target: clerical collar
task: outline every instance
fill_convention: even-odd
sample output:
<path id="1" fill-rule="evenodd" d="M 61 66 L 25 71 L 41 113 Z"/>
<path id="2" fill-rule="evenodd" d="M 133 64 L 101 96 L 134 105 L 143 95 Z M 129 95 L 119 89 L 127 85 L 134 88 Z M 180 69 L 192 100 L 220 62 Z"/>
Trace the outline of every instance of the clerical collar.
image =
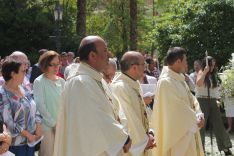
<path id="1" fill-rule="evenodd" d="M 84 61 L 81 61 L 81 63 L 87 66 L 93 70 L 99 73 L 102 73 L 98 71 L 93 67 L 89 65 L 89 64 Z"/>
<path id="2" fill-rule="evenodd" d="M 169 75 L 170 75 L 177 80 L 181 81 L 185 81 L 185 77 L 183 73 L 178 73 L 173 70 L 169 68 L 169 72 L 168 70 Z"/>
<path id="3" fill-rule="evenodd" d="M 101 81 L 103 77 L 103 74 L 92 67 L 88 64 L 83 62 L 82 63 L 81 62 L 77 71 L 77 74 L 75 75 L 88 75 L 96 80 Z"/>
<path id="4" fill-rule="evenodd" d="M 126 73 L 122 73 L 134 81 L 138 81 L 136 80 L 127 74 Z"/>
<path id="5" fill-rule="evenodd" d="M 172 77 L 177 80 L 184 81 L 185 79 L 184 75 L 182 74 L 177 73 L 169 68 L 167 67 L 169 66 L 164 66 L 161 73 L 160 78 L 164 78 L 170 76 L 168 77 Z"/>

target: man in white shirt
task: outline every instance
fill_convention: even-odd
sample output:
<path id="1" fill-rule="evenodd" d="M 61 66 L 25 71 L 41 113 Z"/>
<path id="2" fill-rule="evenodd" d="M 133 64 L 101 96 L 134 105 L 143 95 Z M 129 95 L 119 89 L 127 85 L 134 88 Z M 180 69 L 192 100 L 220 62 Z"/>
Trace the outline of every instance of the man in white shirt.
<path id="1" fill-rule="evenodd" d="M 193 81 L 194 84 L 196 84 L 197 75 L 201 68 L 201 61 L 199 60 L 195 60 L 194 63 L 194 72 L 189 75 L 189 76 Z"/>

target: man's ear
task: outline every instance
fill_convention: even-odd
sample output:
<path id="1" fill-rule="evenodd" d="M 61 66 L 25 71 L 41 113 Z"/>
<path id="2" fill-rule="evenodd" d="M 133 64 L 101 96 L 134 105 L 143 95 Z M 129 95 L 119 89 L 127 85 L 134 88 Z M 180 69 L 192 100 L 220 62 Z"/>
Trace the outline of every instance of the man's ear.
<path id="1" fill-rule="evenodd" d="M 92 51 L 90 52 L 88 58 L 89 56 L 89 60 L 95 60 L 97 55 L 95 52 Z"/>
<path id="2" fill-rule="evenodd" d="M 181 59 L 177 59 L 175 63 L 178 64 L 182 62 L 182 60 Z"/>
<path id="3" fill-rule="evenodd" d="M 129 68 L 132 68 L 132 70 L 136 70 L 137 69 L 137 65 L 133 65 Z"/>

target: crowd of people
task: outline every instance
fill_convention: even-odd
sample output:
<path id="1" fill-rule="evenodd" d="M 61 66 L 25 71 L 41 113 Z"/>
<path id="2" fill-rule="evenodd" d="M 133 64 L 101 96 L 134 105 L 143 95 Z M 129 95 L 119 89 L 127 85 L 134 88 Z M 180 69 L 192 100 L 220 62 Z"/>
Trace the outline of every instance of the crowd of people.
<path id="1" fill-rule="evenodd" d="M 31 67 L 27 56 L 22 52 L 16 51 L 1 61 L 0 94 L 0 113 L 3 123 L 3 130 L 0 134 L 0 154 L 10 151 L 17 156 L 34 156 L 36 143 L 40 142 L 39 156 L 118 156 L 122 155 L 143 156 L 205 156 L 205 132 L 208 119 L 214 131 L 219 151 L 223 151 L 227 155 L 232 155 L 231 150 L 232 145 L 228 133 L 225 129 L 217 103 L 219 96 L 219 80 L 216 68 L 216 60 L 210 56 L 203 59 L 194 61 L 194 72 L 189 75 L 188 70 L 186 50 L 180 47 L 173 47 L 168 50 L 162 70 L 159 69 L 158 60 L 136 51 L 127 51 L 119 61 L 113 58 L 107 47 L 105 40 L 98 36 L 87 36 L 81 40 L 76 59 L 73 52 L 64 52 L 60 54 L 54 51 L 43 49 L 39 50 L 39 61 Z"/>

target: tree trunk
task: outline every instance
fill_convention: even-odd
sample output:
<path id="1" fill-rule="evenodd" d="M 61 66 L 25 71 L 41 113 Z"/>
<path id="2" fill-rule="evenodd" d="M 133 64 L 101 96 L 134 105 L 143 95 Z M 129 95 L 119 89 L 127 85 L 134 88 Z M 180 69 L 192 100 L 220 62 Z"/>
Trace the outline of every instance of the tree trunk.
<path id="1" fill-rule="evenodd" d="M 82 38 L 85 37 L 86 33 L 86 0 L 77 0 L 77 21 L 76 30 L 78 38 L 78 45 L 79 45 Z"/>
<path id="2" fill-rule="evenodd" d="M 137 0 L 130 0 L 130 50 L 137 50 Z"/>
<path id="3" fill-rule="evenodd" d="M 128 34 L 127 36 L 128 32 L 127 34 L 126 22 L 124 21 L 126 21 L 125 17 L 126 19 L 125 14 L 126 14 L 125 9 L 125 4 L 124 0 L 122 0 L 120 5 L 121 13 L 121 24 L 122 30 L 121 34 L 122 42 L 123 45 L 121 53 L 124 54 L 128 49 Z"/>

